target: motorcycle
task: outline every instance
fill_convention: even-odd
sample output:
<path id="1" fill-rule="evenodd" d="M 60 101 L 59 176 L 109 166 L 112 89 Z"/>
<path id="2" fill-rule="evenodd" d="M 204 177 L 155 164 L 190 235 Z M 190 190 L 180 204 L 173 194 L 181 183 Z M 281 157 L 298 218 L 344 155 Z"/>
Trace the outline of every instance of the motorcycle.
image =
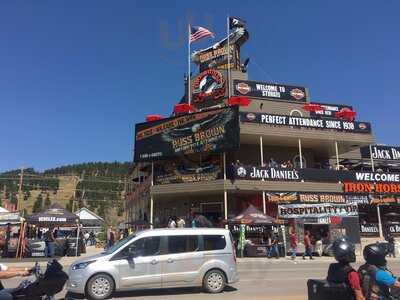
<path id="1" fill-rule="evenodd" d="M 35 267 L 28 271 L 35 276 L 35 281 L 27 280 L 23 280 L 18 287 L 11 289 L 4 289 L 12 295 L 14 300 L 53 300 L 55 295 L 63 290 L 64 285 L 68 279 L 68 275 L 63 271 L 63 267 L 57 260 L 53 260 L 48 262 L 47 267 L 43 274 L 39 265 L 36 261 Z"/>

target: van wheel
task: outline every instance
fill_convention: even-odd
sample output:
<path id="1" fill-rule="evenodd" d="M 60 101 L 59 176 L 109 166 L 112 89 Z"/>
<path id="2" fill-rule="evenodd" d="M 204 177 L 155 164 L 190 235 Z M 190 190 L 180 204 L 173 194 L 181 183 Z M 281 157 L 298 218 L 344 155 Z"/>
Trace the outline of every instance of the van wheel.
<path id="1" fill-rule="evenodd" d="M 111 276 L 110 276 L 106 274 L 97 274 L 92 277 L 88 282 L 86 286 L 86 295 L 87 295 L 89 299 L 101 300 L 106 299 L 111 296 L 114 290 L 114 282 Z"/>
<path id="2" fill-rule="evenodd" d="M 222 271 L 215 269 L 208 271 L 204 277 L 203 282 L 203 287 L 206 292 L 211 293 L 219 293 L 223 291 L 226 285 L 226 279 L 224 274 Z"/>

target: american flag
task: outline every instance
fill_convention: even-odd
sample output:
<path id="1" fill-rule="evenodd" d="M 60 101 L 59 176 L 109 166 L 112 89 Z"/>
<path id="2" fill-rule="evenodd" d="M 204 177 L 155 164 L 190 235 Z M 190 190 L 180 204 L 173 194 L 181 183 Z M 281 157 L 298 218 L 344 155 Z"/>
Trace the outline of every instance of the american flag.
<path id="1" fill-rule="evenodd" d="M 206 28 L 198 26 L 190 26 L 190 37 L 189 42 L 191 43 L 203 38 L 208 37 L 214 37 L 214 34 Z"/>

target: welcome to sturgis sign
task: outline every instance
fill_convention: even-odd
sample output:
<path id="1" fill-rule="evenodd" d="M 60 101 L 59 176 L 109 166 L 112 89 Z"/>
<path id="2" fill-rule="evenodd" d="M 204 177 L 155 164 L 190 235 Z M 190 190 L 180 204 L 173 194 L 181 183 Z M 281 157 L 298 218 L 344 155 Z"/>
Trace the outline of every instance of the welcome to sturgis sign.
<path id="1" fill-rule="evenodd" d="M 165 119 L 144 123 L 135 124 L 135 145 L 134 158 L 135 162 L 139 162 L 161 160 L 170 157 L 205 152 L 219 152 L 237 150 L 239 147 L 239 128 L 238 107 L 225 108 L 212 110 Z"/>

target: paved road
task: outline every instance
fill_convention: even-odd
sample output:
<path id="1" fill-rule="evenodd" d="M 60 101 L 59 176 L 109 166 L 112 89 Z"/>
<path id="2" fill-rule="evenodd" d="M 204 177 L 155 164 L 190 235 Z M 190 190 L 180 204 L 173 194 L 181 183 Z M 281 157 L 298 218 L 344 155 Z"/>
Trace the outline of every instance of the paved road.
<path id="1" fill-rule="evenodd" d="M 244 299 L 249 300 L 258 300 L 262 299 L 275 300 L 303 300 L 307 299 L 306 282 L 308 278 L 323 278 L 326 276 L 327 266 L 331 262 L 327 260 L 323 260 L 308 261 L 298 260 L 294 263 L 288 260 L 280 260 L 253 259 L 239 262 L 238 267 L 240 275 L 240 282 L 234 285 L 221 294 L 215 295 L 206 294 L 198 289 L 178 289 L 143 291 L 116 294 L 114 299 L 123 300 L 127 299 L 144 300 L 186 300 L 184 299 L 197 300 L 210 299 L 214 300 L 219 299 L 240 300 Z M 389 266 L 395 274 L 400 274 L 400 260 L 391 260 Z M 18 280 L 8 280 L 3 283 L 8 287 L 17 285 Z M 57 295 L 57 299 L 64 299 L 65 292 Z"/>

